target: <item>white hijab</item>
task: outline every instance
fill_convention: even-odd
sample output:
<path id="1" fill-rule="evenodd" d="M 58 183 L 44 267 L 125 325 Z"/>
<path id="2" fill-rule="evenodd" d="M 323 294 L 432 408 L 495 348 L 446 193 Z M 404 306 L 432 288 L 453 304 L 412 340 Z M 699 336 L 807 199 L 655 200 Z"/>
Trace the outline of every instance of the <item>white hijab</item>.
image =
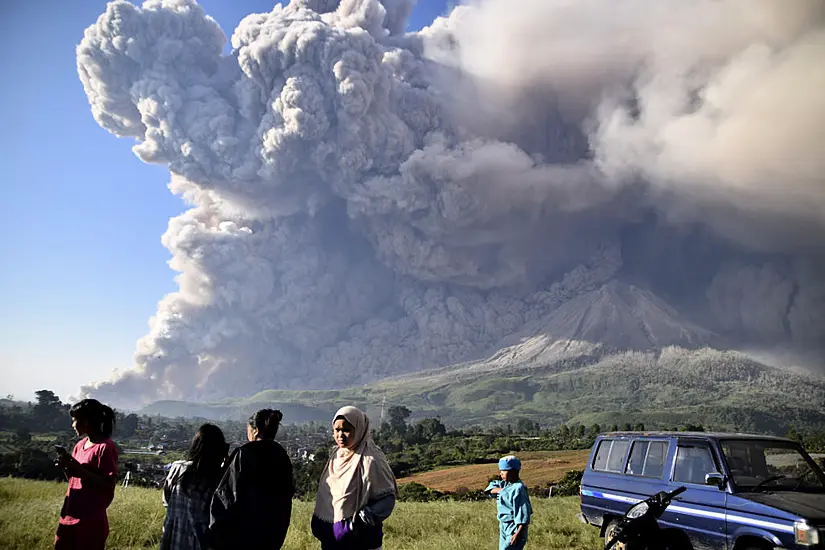
<path id="1" fill-rule="evenodd" d="M 397 486 L 395 478 L 384 454 L 374 442 L 370 433 L 368 416 L 355 407 L 349 406 L 340 409 L 335 415 L 333 422 L 342 416 L 354 429 L 348 448 L 336 448 L 332 453 L 319 483 L 314 514 L 321 520 L 332 523 L 353 517 L 369 502 L 390 494 L 397 495 Z"/>

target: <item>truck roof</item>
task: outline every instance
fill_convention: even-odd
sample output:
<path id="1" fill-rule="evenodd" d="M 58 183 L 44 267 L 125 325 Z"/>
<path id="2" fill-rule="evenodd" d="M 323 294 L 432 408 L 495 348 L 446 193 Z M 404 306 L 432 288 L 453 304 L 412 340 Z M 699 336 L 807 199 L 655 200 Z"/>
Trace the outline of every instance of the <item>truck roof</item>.
<path id="1" fill-rule="evenodd" d="M 782 437 L 768 435 L 726 432 L 700 432 L 678 431 L 617 431 L 601 433 L 600 436 L 620 436 L 637 437 L 642 436 L 665 437 L 695 437 L 709 439 L 736 439 L 759 440 L 768 440 L 795 443 L 799 443 L 791 439 Z"/>

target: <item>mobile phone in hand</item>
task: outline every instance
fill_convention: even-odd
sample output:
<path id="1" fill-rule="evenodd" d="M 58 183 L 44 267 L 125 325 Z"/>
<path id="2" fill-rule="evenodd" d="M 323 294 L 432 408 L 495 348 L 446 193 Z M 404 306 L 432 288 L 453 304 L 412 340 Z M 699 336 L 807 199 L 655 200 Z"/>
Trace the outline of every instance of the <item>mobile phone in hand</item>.
<path id="1" fill-rule="evenodd" d="M 64 446 L 60 445 L 54 445 L 55 449 L 60 455 L 64 455 L 69 454 L 67 450 Z"/>

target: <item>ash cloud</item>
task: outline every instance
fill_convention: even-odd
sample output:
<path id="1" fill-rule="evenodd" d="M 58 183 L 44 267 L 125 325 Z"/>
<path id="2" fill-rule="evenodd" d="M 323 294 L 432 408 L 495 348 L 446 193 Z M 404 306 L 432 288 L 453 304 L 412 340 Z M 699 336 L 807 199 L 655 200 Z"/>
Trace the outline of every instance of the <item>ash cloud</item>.
<path id="1" fill-rule="evenodd" d="M 140 7 L 113 1 L 77 46 L 78 71 L 97 123 L 116 135 L 135 138 L 134 152 L 142 161 L 169 165 L 172 190 L 192 206 L 171 221 L 162 242 L 172 253 L 180 290 L 161 299 L 147 335 L 138 343 L 134 368 L 84 391 L 122 401 L 167 397 L 204 398 L 246 394 L 272 387 L 330 387 L 465 360 L 491 350 L 503 339 L 573 297 L 617 277 L 641 281 L 707 327 L 741 343 L 757 341 L 807 350 L 819 346 L 825 337 L 825 98 L 825 7 L 817 0 L 779 5 L 771 0 L 692 0 L 676 3 L 523 0 L 489 0 L 463 5 L 418 33 L 403 33 L 412 0 L 300 0 L 245 18 L 233 32 L 230 55 L 221 55 L 227 38 L 193 0 L 149 0 Z"/>

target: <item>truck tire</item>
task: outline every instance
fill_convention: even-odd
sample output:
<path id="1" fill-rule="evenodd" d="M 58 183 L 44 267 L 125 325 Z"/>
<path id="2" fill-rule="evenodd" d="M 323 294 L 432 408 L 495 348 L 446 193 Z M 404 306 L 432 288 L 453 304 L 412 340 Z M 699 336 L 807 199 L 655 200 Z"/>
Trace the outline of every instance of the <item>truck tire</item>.
<path id="1" fill-rule="evenodd" d="M 615 519 L 609 523 L 604 532 L 604 548 L 606 548 L 613 536 L 613 531 L 620 521 L 621 520 Z M 612 548 L 612 550 L 627 550 L 627 546 L 621 542 L 617 542 Z"/>
<path id="2" fill-rule="evenodd" d="M 735 546 L 735 550 L 771 550 L 774 546 L 766 541 L 762 542 L 759 540 L 755 540 L 751 539 L 742 542 L 742 543 Z"/>

